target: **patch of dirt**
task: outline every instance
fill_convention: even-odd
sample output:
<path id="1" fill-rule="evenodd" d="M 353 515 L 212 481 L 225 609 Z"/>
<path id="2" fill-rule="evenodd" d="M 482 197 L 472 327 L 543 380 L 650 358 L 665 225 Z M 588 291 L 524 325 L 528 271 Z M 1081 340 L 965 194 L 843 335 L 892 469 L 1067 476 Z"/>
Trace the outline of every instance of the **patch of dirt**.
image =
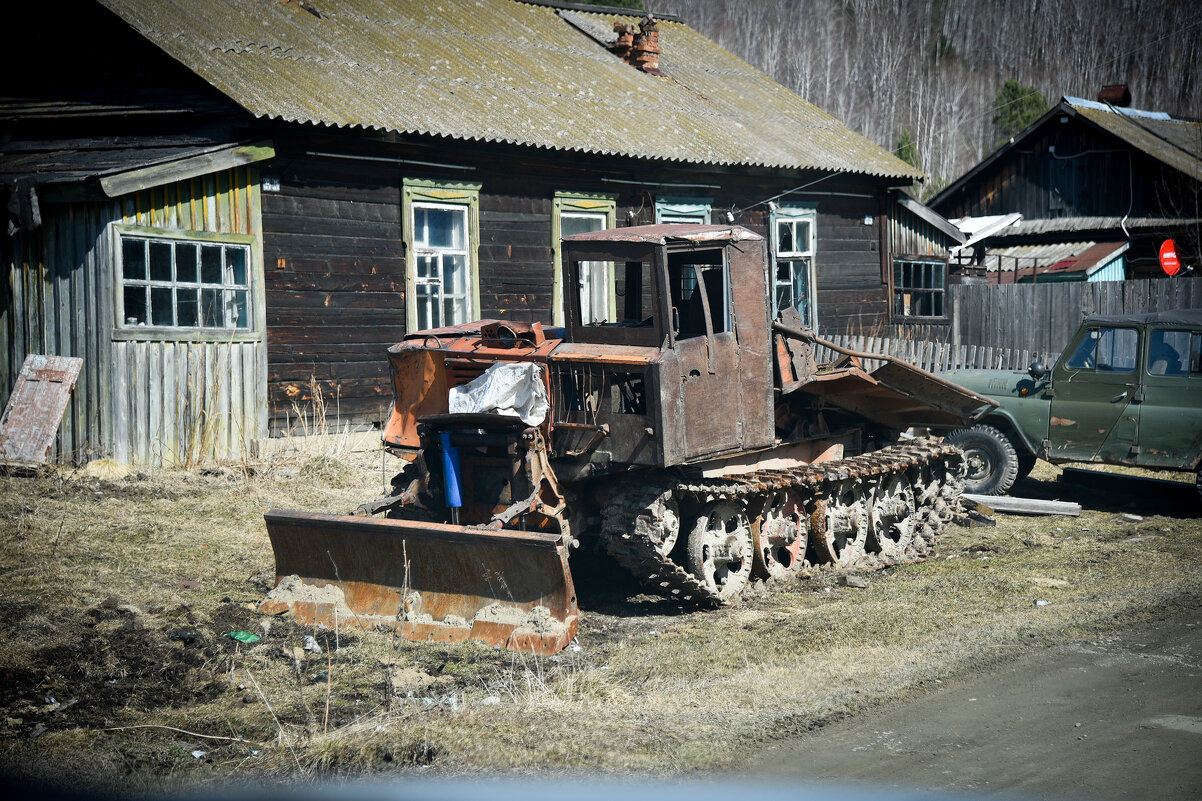
<path id="1" fill-rule="evenodd" d="M 37 611 L 29 603 L 1 603 L 0 612 L 10 636 L 21 637 L 26 628 L 24 647 L 0 657 L 0 707 L 6 714 L 0 721 L 0 737 L 76 728 L 110 726 L 146 711 L 190 707 L 212 699 L 232 688 L 227 676 L 234 653 L 249 646 L 223 635 L 241 630 L 262 634 L 260 615 L 233 601 L 223 602 L 209 614 L 185 605 L 146 612 L 114 596 L 87 609 L 55 609 L 47 621 L 32 627 L 22 626 Z M 280 625 L 295 627 L 289 620 Z"/>

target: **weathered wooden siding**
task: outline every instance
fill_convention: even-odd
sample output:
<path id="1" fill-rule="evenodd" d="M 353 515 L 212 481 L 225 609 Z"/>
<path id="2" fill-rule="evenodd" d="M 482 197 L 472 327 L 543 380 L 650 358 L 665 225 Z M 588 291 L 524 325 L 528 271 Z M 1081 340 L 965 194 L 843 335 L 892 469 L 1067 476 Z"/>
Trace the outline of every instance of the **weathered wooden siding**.
<path id="1" fill-rule="evenodd" d="M 479 183 L 479 316 L 551 324 L 554 302 L 553 201 L 557 192 L 613 195 L 619 225 L 652 223 L 657 194 L 710 198 L 715 221 L 723 221 L 725 210 L 737 210 L 736 222 L 766 236 L 767 198 L 821 176 L 762 175 L 621 163 L 629 170 L 618 170 L 614 159 L 460 143 L 453 147 L 414 142 L 401 146 L 366 142 L 359 136 L 332 135 L 300 141 L 285 133 L 271 134 L 278 156 L 263 166 L 263 173 L 279 180 L 279 190 L 263 193 L 269 413 L 272 432 L 284 431 L 313 405 L 315 390 L 324 402 L 328 420 L 357 425 L 381 424 L 391 400 L 385 351 L 410 332 L 405 312 L 406 273 L 402 228 L 402 183 L 408 179 Z M 805 191 L 781 200 L 817 203 L 818 307 L 823 330 L 865 329 L 884 324 L 888 308 L 881 278 L 878 183 L 870 178 L 841 176 L 824 182 L 823 191 Z"/>
<path id="2" fill-rule="evenodd" d="M 1184 216 L 1178 211 L 1163 208 L 1165 187 L 1177 185 L 1180 176 L 1159 162 L 1075 119 L 1063 124 L 1054 118 L 1030 139 L 981 172 L 938 206 L 938 210 L 948 218 L 1021 212 L 1028 219 L 1091 216 L 1119 217 Z"/>
<path id="3" fill-rule="evenodd" d="M 481 285 L 481 316 L 550 324 L 552 319 L 553 260 L 551 246 L 551 229 L 553 190 L 548 187 L 540 196 L 482 193 L 480 214 L 481 242 L 479 257 Z"/>
<path id="4" fill-rule="evenodd" d="M 1085 314 L 1128 314 L 1187 308 L 1202 308 L 1202 278 L 1178 278 L 1096 283 L 1085 282 L 1026 285 L 960 285 L 951 287 L 955 310 L 952 325 L 953 342 L 959 344 L 1024 349 L 1045 354 L 1057 353 L 1063 349 Z"/>
<path id="5" fill-rule="evenodd" d="M 857 352 L 888 355 L 933 373 L 961 369 L 1025 370 L 1036 358 L 1044 358 L 1050 363 L 1056 357 L 1045 352 L 989 346 L 954 345 L 939 340 L 849 335 L 830 335 L 829 340 L 834 344 Z M 843 355 L 822 345 L 815 348 L 815 357 L 819 364 L 838 361 Z M 864 369 L 870 372 L 885 364 L 883 360 L 861 359 Z"/>
<path id="6" fill-rule="evenodd" d="M 254 332 L 233 337 L 186 332 L 165 335 L 114 328 L 115 293 L 114 223 L 161 229 L 245 234 L 255 237 L 250 269 L 261 287 L 261 232 L 257 209 L 257 170 L 245 167 L 128 195 L 109 202 L 45 203 L 42 229 L 14 237 L 5 255 L 8 277 L 5 304 L 2 390 L 6 400 L 24 355 L 37 352 L 84 358 L 81 374 L 58 435 L 55 458 L 77 462 L 108 455 L 120 461 L 154 464 L 209 458 L 237 458 L 247 454 L 265 430 L 263 327 L 261 292 L 253 298 L 257 308 Z M 203 423 L 203 437 L 193 426 Z"/>
<path id="7" fill-rule="evenodd" d="M 42 228 L 20 232 L 10 240 L 5 260 L 7 279 L 5 311 L 3 373 L 0 388 L 5 404 L 25 356 L 33 353 L 83 357 L 82 371 L 61 423 L 51 459 L 81 461 L 107 453 L 111 426 L 107 403 L 109 397 L 107 337 L 95 335 L 111 327 L 111 306 L 104 299 L 110 296 L 112 276 L 97 269 L 95 251 L 105 224 L 104 210 L 94 205 L 45 205 Z"/>
<path id="8" fill-rule="evenodd" d="M 122 224 L 161 229 L 168 235 L 174 230 L 254 236 L 251 249 L 252 301 L 255 308 L 253 329 L 248 333 L 172 332 L 168 335 L 143 334 L 137 329 L 112 329 L 111 376 L 112 454 L 120 462 L 171 464 L 242 458 L 253 454 L 258 440 L 266 434 L 264 322 L 262 294 L 262 238 L 257 167 L 243 167 L 125 195 L 116 203 Z M 107 251 L 115 242 L 109 233 L 101 239 L 102 265 L 112 276 L 114 259 Z"/>
<path id="9" fill-rule="evenodd" d="M 267 315 L 268 401 L 272 432 L 285 431 L 298 415 L 311 413 L 317 391 L 331 418 L 360 423 L 379 423 L 392 397 L 387 381 L 386 349 L 405 335 L 405 257 L 401 239 L 400 188 L 404 173 L 396 162 L 309 157 L 294 149 L 288 157 L 274 160 L 267 172 L 280 180 L 280 191 L 262 194 Z"/>
<path id="10" fill-rule="evenodd" d="M 865 333 L 879 329 L 888 319 L 888 292 L 881 279 L 880 231 L 877 224 L 865 225 L 865 217 L 876 219 L 881 211 L 878 198 L 815 194 L 800 196 L 805 200 L 818 202 L 817 241 L 815 259 L 817 278 L 817 305 L 819 330 L 829 333 Z"/>

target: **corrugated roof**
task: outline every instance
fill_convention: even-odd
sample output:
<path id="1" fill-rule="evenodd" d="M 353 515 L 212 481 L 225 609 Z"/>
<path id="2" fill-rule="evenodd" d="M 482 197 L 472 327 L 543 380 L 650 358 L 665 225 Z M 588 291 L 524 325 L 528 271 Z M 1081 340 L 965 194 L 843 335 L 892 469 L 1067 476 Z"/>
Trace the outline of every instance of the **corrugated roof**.
<path id="1" fill-rule="evenodd" d="M 988 272 L 1003 270 L 1029 274 L 1036 268 L 1042 274 L 1083 272 L 1088 275 L 1107 264 L 1131 247 L 1128 242 L 1102 242 L 1085 241 L 1076 242 L 1013 246 L 1004 248 L 989 248 L 982 263 Z"/>
<path id="2" fill-rule="evenodd" d="M 1120 230 L 1125 227 L 1129 231 L 1151 228 L 1167 230 L 1182 226 L 1199 224 L 1199 218 L 1135 218 L 1107 217 L 1066 217 L 1056 218 L 1025 219 L 995 234 L 996 238 L 1047 233 L 1058 233 L 1090 231 Z"/>
<path id="3" fill-rule="evenodd" d="M 297 122 L 372 129 L 679 162 L 843 171 L 909 179 L 922 174 L 682 23 L 660 22 L 661 78 L 629 66 L 553 8 L 505 0 L 308 0 L 304 5 L 276 0 L 99 0 L 141 34 L 255 116 Z M 575 11 L 571 15 L 593 19 L 599 31 L 637 18 Z"/>
<path id="4" fill-rule="evenodd" d="M 1202 177 L 1202 122 L 1175 119 L 1166 114 L 1133 109 L 1111 108 L 1099 103 L 1066 97 L 1064 101 L 1082 117 L 1120 138 L 1147 155 L 1195 178 Z"/>

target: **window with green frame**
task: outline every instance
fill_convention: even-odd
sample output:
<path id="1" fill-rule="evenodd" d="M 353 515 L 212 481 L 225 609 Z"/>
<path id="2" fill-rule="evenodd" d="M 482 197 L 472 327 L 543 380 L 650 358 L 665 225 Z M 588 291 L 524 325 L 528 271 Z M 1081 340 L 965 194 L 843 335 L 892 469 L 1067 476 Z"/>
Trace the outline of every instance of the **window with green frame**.
<path id="1" fill-rule="evenodd" d="M 465 323 L 478 318 L 480 313 L 478 270 L 479 216 L 479 184 L 405 179 L 402 190 L 402 232 L 406 255 L 406 309 L 409 330 L 421 330 Z"/>
<path id="2" fill-rule="evenodd" d="M 122 228 L 117 231 L 117 249 L 119 282 L 117 327 L 127 329 L 164 329 L 248 331 L 254 327 L 251 252 L 251 237 L 231 234 L 223 236 L 196 232 L 167 232 Z"/>
<path id="3" fill-rule="evenodd" d="M 667 197 L 656 198 L 655 213 L 656 224 L 680 223 L 695 224 L 709 224 L 711 220 L 712 201 L 707 198 Z"/>
<path id="4" fill-rule="evenodd" d="M 552 236 L 555 263 L 554 270 L 552 308 L 554 325 L 564 325 L 564 294 L 565 266 L 562 260 L 561 240 L 563 236 L 615 227 L 616 211 L 615 195 L 591 195 L 557 192 L 553 199 Z M 617 321 L 614 270 L 613 262 L 583 262 L 578 266 L 577 289 L 584 323 Z"/>

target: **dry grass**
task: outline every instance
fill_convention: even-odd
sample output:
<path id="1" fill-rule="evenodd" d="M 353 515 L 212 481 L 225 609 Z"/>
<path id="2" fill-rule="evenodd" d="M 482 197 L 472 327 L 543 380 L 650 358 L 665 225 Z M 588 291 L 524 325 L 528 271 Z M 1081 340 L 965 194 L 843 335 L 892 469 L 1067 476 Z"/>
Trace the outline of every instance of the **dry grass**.
<path id="1" fill-rule="evenodd" d="M 56 473 L 30 479 L 0 478 L 1 673 L 8 688 L 0 692 L 0 765 L 9 772 L 52 779 L 69 759 L 74 780 L 124 792 L 212 782 L 286 780 L 406 770 L 682 773 L 735 770 L 771 740 L 919 691 L 961 671 L 1011 658 L 1027 648 L 1097 636 L 1202 599 L 1202 528 L 1194 518 L 1149 516 L 1132 523 L 1113 511 L 1086 511 L 1081 518 L 1000 518 L 996 529 L 952 529 L 932 560 L 872 575 L 868 590 L 842 587 L 831 572 L 763 588 L 736 607 L 715 612 L 683 612 L 648 597 L 581 584 L 584 615 L 578 649 L 545 659 L 477 646 L 417 646 L 381 633 L 302 629 L 286 618 L 264 620 L 254 609 L 272 581 L 272 558 L 260 515 L 269 505 L 323 511 L 349 509 L 380 489 L 379 455 L 350 446 L 332 455 L 297 439 L 252 471 L 162 472 L 114 481 Z M 1035 486 L 1055 494 L 1054 469 L 1041 464 Z M 248 630 L 262 638 L 247 645 L 221 635 Z M 302 650 L 308 635 L 323 652 Z"/>

